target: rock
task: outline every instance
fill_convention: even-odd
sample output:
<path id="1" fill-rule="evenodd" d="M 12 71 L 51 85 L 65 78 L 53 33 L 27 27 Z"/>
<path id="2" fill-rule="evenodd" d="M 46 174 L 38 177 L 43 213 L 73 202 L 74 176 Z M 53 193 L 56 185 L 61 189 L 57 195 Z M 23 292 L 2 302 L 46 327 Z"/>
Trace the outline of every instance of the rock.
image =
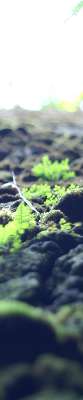
<path id="1" fill-rule="evenodd" d="M 70 222 L 72 222 L 83 221 L 83 191 L 79 191 L 75 193 L 75 192 L 68 193 L 62 198 L 58 204 L 59 205 L 55 208 L 59 208 L 65 215 L 66 216 L 68 217 Z"/>
<path id="2" fill-rule="evenodd" d="M 0 256 L 0 299 L 15 299 L 27 302 L 34 305 L 43 307 L 50 302 L 47 295 L 46 284 L 48 277 L 51 275 L 55 260 L 61 253 L 61 252 L 57 244 L 55 244 L 52 242 L 46 241 L 40 246 L 36 243 L 31 246 L 27 249 L 20 250 L 15 254 L 9 255 L 5 252 L 5 257 Z"/>
<path id="3" fill-rule="evenodd" d="M 83 302 L 83 247 L 82 245 L 78 245 L 74 250 L 70 250 L 67 254 L 62 256 L 57 259 L 54 265 L 54 267 L 52 271 L 52 276 L 49 280 L 48 282 L 49 294 L 50 302 L 52 306 L 52 309 L 55 310 L 59 308 L 64 304 L 74 303 L 79 304 L 81 303 L 79 302 Z"/>
<path id="4" fill-rule="evenodd" d="M 44 400 L 43 394 L 47 392 L 47 399 L 51 400 L 48 394 L 55 393 L 55 397 L 52 399 L 75 400 L 79 400 L 79 395 L 83 393 L 83 332 L 83 306 L 80 307 L 80 314 L 77 306 L 62 307 L 61 312 L 57 312 L 56 315 L 51 316 L 50 314 L 30 306 L 27 306 L 19 302 L 4 302 L 0 302 L 0 355 L 1 375 L 0 390 L 1 400 L 18 400 L 32 397 L 33 400 L 37 399 Z"/>

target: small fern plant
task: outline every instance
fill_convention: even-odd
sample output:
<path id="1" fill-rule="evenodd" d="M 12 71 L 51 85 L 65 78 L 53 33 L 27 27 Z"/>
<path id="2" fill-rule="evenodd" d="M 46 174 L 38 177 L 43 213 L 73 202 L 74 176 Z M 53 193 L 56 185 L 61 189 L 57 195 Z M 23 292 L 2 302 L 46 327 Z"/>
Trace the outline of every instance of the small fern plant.
<path id="1" fill-rule="evenodd" d="M 70 170 L 69 162 L 68 158 L 59 162 L 57 160 L 53 162 L 48 158 L 48 155 L 44 155 L 42 158 L 42 160 L 32 168 L 32 170 L 35 176 L 45 179 L 50 180 L 57 181 L 61 179 L 66 180 L 71 178 L 75 176 L 75 172 Z"/>

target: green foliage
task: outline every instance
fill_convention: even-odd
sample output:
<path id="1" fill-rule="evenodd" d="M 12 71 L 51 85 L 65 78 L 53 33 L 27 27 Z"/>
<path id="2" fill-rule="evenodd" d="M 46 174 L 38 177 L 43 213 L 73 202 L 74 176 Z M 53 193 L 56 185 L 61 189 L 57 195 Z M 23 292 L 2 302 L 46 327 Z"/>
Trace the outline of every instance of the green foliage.
<path id="1" fill-rule="evenodd" d="M 69 193 L 73 191 L 74 192 L 78 192 L 76 191 L 80 190 L 80 186 L 78 184 L 74 183 L 71 184 L 67 186 L 69 187 L 66 188 L 66 192 Z"/>
<path id="2" fill-rule="evenodd" d="M 60 179 L 64 179 L 65 180 L 71 178 L 75 176 L 75 174 L 74 172 L 70 170 L 69 161 L 68 159 L 63 160 L 60 162 L 56 161 L 52 162 L 48 157 L 48 155 L 44 155 L 40 163 L 34 166 L 32 170 L 34 174 L 35 175 L 44 179 L 51 180 L 56 180 L 56 181 Z"/>
<path id="3" fill-rule="evenodd" d="M 71 193 L 72 191 L 74 192 L 78 190 L 79 190 L 79 185 L 73 184 L 69 185 L 68 187 L 57 185 L 55 185 L 54 189 L 51 190 L 51 194 L 48 195 L 50 196 L 47 196 L 45 203 L 47 206 L 56 205 L 57 205 L 62 197 L 68 193 Z"/>
<path id="4" fill-rule="evenodd" d="M 36 183 L 38 184 L 33 184 L 30 189 L 29 187 L 27 190 L 27 188 L 23 190 L 23 193 L 26 197 L 27 198 L 31 200 L 39 197 L 44 197 L 44 204 L 47 205 L 51 205 L 55 203 L 56 201 L 56 205 L 58 201 L 63 194 L 64 196 L 65 191 L 65 188 L 58 185 L 55 185 L 54 189 L 51 189 L 51 186 L 49 184 L 45 183 L 41 184 L 42 183 Z"/>
<path id="5" fill-rule="evenodd" d="M 75 101 L 76 105 L 76 108 L 78 111 L 80 107 L 81 109 L 81 103 L 83 106 L 83 92 L 79 92 L 81 93 L 77 96 Z"/>
<path id="6" fill-rule="evenodd" d="M 24 196 L 30 200 L 34 198 L 41 197 L 39 196 L 44 196 L 46 197 L 50 195 L 51 195 L 51 191 L 50 184 L 46 183 L 42 184 L 41 183 L 39 184 L 34 184 L 29 188 L 24 188 L 23 191 Z"/>
<path id="7" fill-rule="evenodd" d="M 69 221 L 68 223 L 64 218 L 61 218 L 60 223 L 60 227 L 62 231 L 71 231 L 72 225 Z"/>
<path id="8" fill-rule="evenodd" d="M 43 203 L 47 206 L 56 205 L 57 205 L 60 200 L 66 193 L 70 193 L 72 191 L 76 192 L 75 191 L 79 190 L 79 185 L 75 184 L 68 185 L 68 187 L 63 186 L 59 185 L 55 185 L 53 189 L 51 188 L 50 184 L 46 183 L 40 184 L 42 183 L 32 184 L 31 188 L 24 188 L 23 190 L 23 194 L 24 194 L 26 198 L 31 199 L 29 200 L 35 199 L 35 198 L 44 196 L 45 198 Z"/>
<path id="9" fill-rule="evenodd" d="M 5 221 L 5 226 L 4 224 L 4 220 L 0 225 L 0 245 L 3 246 L 10 244 L 10 246 L 11 252 L 20 248 L 21 244 L 21 235 L 27 230 L 30 234 L 36 226 L 36 221 L 35 216 L 31 209 L 27 206 L 22 203 L 17 207 L 17 208 L 16 212 L 12 215 L 12 220 Z M 23 190 L 23 195 L 24 193 L 25 197 L 31 200 L 34 198 L 36 198 L 44 196 L 43 203 L 46 206 L 55 206 L 55 209 L 58 203 L 63 196 L 74 191 L 79 191 L 80 189 L 79 185 L 73 184 L 70 185 L 66 187 L 64 186 L 56 185 L 52 189 L 49 183 L 40 184 L 42 183 L 32 184 L 31 188 L 27 188 Z M 55 212 L 54 210 L 51 210 L 51 216 L 50 213 L 45 213 L 40 215 L 40 222 L 41 230 L 47 234 L 47 229 L 46 224 L 49 225 L 48 230 L 54 232 L 57 228 L 57 226 L 55 222 L 53 222 L 53 219 Z M 60 228 L 65 230 L 69 230 L 71 229 L 71 225 L 66 221 L 62 219 L 62 220 L 60 224 Z M 46 220 L 48 219 L 51 222 L 47 224 Z M 11 217 L 10 213 L 9 213 L 7 218 Z"/>
<path id="10" fill-rule="evenodd" d="M 77 103 L 76 101 L 72 101 L 64 100 L 64 98 L 61 102 L 61 100 L 56 100 L 58 99 L 55 100 L 51 99 L 53 100 L 48 100 L 47 103 L 42 106 L 42 109 L 46 111 L 50 109 L 59 110 L 57 111 L 61 110 L 59 111 L 75 112 L 77 109 Z"/>
<path id="11" fill-rule="evenodd" d="M 22 233 L 23 233 L 25 229 L 33 229 L 35 226 L 35 218 L 30 208 L 24 204 L 22 202 L 17 209 L 16 211 L 15 218 L 15 222 L 17 226 L 19 232 Z"/>
<path id="12" fill-rule="evenodd" d="M 35 227 L 35 218 L 33 214 L 32 213 L 31 209 L 24 205 L 25 204 L 20 204 L 16 211 L 15 215 L 15 219 L 11 222 L 8 223 L 5 227 L 2 225 L 0 225 L 0 244 L 4 246 L 6 244 L 9 242 L 11 243 L 11 250 L 15 249 L 15 250 L 19 248 L 21 244 L 21 235 L 26 229 L 31 230 Z"/>
<path id="13" fill-rule="evenodd" d="M 77 3 L 76 7 L 75 5 L 72 11 L 72 15 L 77 14 L 78 14 L 78 13 L 83 7 L 83 0 L 79 2 L 80 3 Z"/>

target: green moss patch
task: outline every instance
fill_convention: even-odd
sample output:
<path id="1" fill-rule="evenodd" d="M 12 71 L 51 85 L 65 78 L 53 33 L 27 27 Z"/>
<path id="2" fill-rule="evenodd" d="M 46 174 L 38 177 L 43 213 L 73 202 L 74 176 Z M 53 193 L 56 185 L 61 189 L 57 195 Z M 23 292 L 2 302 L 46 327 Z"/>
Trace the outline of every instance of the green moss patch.
<path id="1" fill-rule="evenodd" d="M 3 321 L 7 321 L 7 318 L 11 319 L 12 318 L 18 318 L 18 326 L 19 324 L 20 318 L 22 318 L 22 322 L 26 320 L 28 324 L 32 322 L 32 323 L 40 325 L 40 332 L 42 329 L 42 325 L 48 329 L 49 333 L 49 335 L 52 335 L 50 340 L 56 341 L 57 337 L 59 341 L 63 343 L 63 341 L 69 337 L 72 339 L 73 337 L 75 341 L 78 341 L 78 338 L 83 340 L 82 336 L 82 332 L 83 316 L 83 304 L 82 306 L 81 304 L 79 309 L 79 304 L 77 305 L 72 305 L 62 306 L 59 311 L 55 314 L 54 315 L 48 311 L 49 312 L 43 310 L 40 308 L 36 308 L 30 305 L 27 305 L 19 301 L 0 301 L 0 320 L 2 317 Z M 83 348 L 81 345 L 79 348 L 79 341 L 78 343 L 79 353 L 81 349 L 83 355 Z M 13 332 L 13 325 L 11 328 L 12 334 Z M 30 325 L 30 330 L 32 329 L 32 325 Z M 79 324 L 76 324 L 78 320 Z M 9 329 L 8 326 L 5 328 Z M 55 354 L 56 352 L 56 347 L 55 349 Z M 49 342 L 49 337 L 48 340 Z"/>
<path id="2" fill-rule="evenodd" d="M 53 315 L 49 312 L 26 305 L 20 302 L 0 301 L 0 376 L 1 380 L 0 387 L 0 395 L 1 400 L 16 398 L 21 400 L 30 398 L 37 399 L 35 398 L 41 399 L 46 398 L 50 399 L 47 395 L 55 393 L 55 399 L 63 399 L 68 400 L 68 396 L 70 395 L 69 399 L 79 399 L 79 393 L 83 393 L 83 370 L 82 366 L 83 362 L 83 337 L 82 333 L 83 321 L 83 305 L 73 306 L 73 305 L 61 307 L 60 311 Z"/>
<path id="3" fill-rule="evenodd" d="M 28 198 L 30 200 L 36 199 L 39 197 L 43 197 L 43 202 L 46 206 L 57 205 L 61 198 L 67 193 L 76 192 L 80 190 L 80 186 L 76 184 L 73 183 L 68 185 L 66 188 L 66 186 L 57 184 L 52 187 L 54 188 L 51 188 L 51 185 L 47 183 L 43 183 L 37 182 L 39 183 L 34 184 L 29 188 L 30 187 L 26 188 L 23 189 L 23 193 L 27 199 Z"/>
<path id="4" fill-rule="evenodd" d="M 37 199 L 38 197 L 42 197 L 43 196 L 44 198 L 48 198 L 52 196 L 52 194 L 50 184 L 43 182 L 45 183 L 41 183 L 39 182 L 35 184 L 32 184 L 30 188 L 28 187 L 29 188 L 24 188 L 23 191 L 23 193 L 26 197 L 27 198 L 30 200 Z"/>
<path id="5" fill-rule="evenodd" d="M 34 166 L 32 170 L 35 176 L 40 177 L 44 179 L 56 181 L 60 179 L 67 180 L 65 179 L 69 179 L 75 176 L 75 174 L 74 172 L 70 170 L 69 161 L 68 159 L 63 160 L 60 162 L 56 161 L 52 162 L 49 158 L 48 155 L 44 155 L 40 163 Z"/>
<path id="6" fill-rule="evenodd" d="M 65 218 L 61 218 L 60 223 L 60 227 L 62 231 L 69 231 L 70 232 L 72 228 L 73 224 L 71 224 L 71 223 L 66 221 Z"/>
<path id="7" fill-rule="evenodd" d="M 58 229 L 63 230 L 72 230 L 73 225 L 65 216 L 60 210 L 56 209 L 61 199 L 63 199 L 69 194 L 73 193 L 77 193 L 79 200 L 80 190 L 80 186 L 75 184 L 67 185 L 69 186 L 56 185 L 53 187 L 47 183 L 43 183 L 38 183 L 34 184 L 29 188 L 23 188 L 23 194 L 26 199 L 33 201 L 37 203 L 42 199 L 42 206 L 44 206 L 44 212 L 40 212 L 39 216 L 32 211 L 28 206 L 22 203 L 18 206 L 16 212 L 11 212 L 8 210 L 2 209 L 0 213 L 0 245 L 4 246 L 8 243 L 10 243 L 11 252 L 19 249 L 22 243 L 21 238 L 25 231 L 31 238 L 31 232 L 35 235 L 35 229 L 37 225 L 37 221 L 39 221 L 39 229 L 44 235 L 44 231 L 54 232 Z M 49 206 L 49 211 L 46 210 Z"/>
<path id="8" fill-rule="evenodd" d="M 26 230 L 31 232 L 35 227 L 36 224 L 35 217 L 30 208 L 25 205 L 21 203 L 14 214 L 14 219 L 10 222 L 5 225 L 0 225 L 0 244 L 4 246 L 6 243 L 10 242 L 11 244 L 11 250 L 18 250 L 21 244 L 21 236 Z"/>

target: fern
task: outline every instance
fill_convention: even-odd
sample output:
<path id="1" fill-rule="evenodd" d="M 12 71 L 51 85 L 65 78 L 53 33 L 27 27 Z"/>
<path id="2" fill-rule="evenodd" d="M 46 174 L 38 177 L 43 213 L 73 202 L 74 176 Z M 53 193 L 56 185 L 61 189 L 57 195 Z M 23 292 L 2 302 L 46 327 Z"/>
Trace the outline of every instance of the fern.
<path id="1" fill-rule="evenodd" d="M 52 162 L 48 157 L 47 155 L 44 155 L 40 163 L 34 166 L 32 170 L 35 176 L 43 178 L 43 179 L 52 180 L 56 181 L 60 179 L 64 179 L 65 180 L 71 178 L 75 176 L 75 174 L 74 172 L 70 170 L 69 161 L 68 159 L 63 160 L 60 162 L 56 161 Z"/>
<path id="2" fill-rule="evenodd" d="M 20 247 L 21 243 L 21 236 L 26 229 L 31 230 L 35 227 L 35 223 L 36 224 L 34 215 L 32 213 L 31 209 L 24 205 L 25 204 L 20 204 L 16 211 L 15 215 L 15 219 L 11 222 L 8 223 L 5 227 L 1 225 L 0 226 L 0 244 L 4 246 L 6 244 L 9 242 L 11 243 L 11 249 L 17 249 Z"/>

